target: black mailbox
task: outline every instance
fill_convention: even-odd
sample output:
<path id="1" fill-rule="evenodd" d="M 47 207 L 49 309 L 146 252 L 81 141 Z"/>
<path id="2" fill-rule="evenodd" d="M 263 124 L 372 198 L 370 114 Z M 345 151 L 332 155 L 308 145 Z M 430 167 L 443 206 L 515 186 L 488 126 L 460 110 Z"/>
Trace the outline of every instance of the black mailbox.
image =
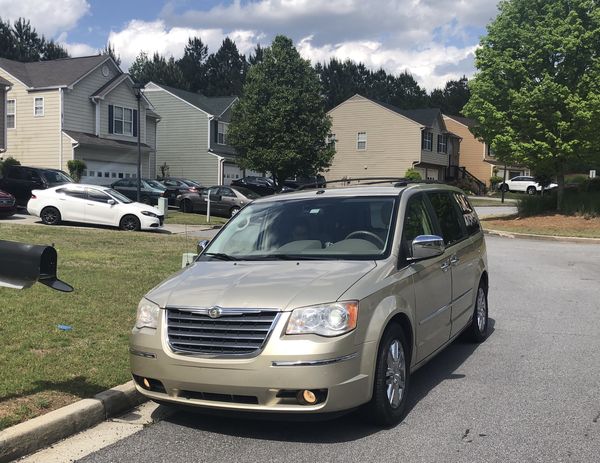
<path id="1" fill-rule="evenodd" d="M 56 275 L 57 269 L 57 253 L 53 246 L 33 245 L 22 243 L 0 240 L 0 286 L 8 287 L 18 289 L 28 288 L 36 282 L 39 282 L 59 291 L 68 292 L 73 291 L 72 287 L 58 279 Z"/>

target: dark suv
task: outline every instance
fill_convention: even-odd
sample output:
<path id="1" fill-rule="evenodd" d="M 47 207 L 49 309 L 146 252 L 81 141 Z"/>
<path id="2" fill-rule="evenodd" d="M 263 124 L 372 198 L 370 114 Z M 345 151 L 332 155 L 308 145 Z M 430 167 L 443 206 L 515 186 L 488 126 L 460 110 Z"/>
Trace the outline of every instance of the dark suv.
<path id="1" fill-rule="evenodd" d="M 4 170 L 3 178 L 0 178 L 0 189 L 12 194 L 16 199 L 18 206 L 26 206 L 31 196 L 32 189 L 44 189 L 67 183 L 74 183 L 74 180 L 67 174 L 61 170 L 23 166 L 7 166 Z"/>

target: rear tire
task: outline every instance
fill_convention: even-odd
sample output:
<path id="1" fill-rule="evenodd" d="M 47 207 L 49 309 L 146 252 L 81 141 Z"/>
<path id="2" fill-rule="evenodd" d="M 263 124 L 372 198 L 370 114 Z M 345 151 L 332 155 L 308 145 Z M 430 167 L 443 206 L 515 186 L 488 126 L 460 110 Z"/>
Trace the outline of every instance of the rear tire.
<path id="1" fill-rule="evenodd" d="M 537 192 L 536 188 L 533 186 L 531 186 L 526 189 L 528 195 L 535 195 Z"/>
<path id="2" fill-rule="evenodd" d="M 482 280 L 479 285 L 477 292 L 476 300 L 471 323 L 466 332 L 467 338 L 470 341 L 476 343 L 481 343 L 487 338 L 489 321 L 488 316 L 488 308 L 487 287 Z"/>
<path id="3" fill-rule="evenodd" d="M 189 199 L 185 199 L 181 202 L 180 207 L 181 212 L 188 213 L 194 212 L 193 211 L 193 207 L 191 202 Z"/>
<path id="4" fill-rule="evenodd" d="M 501 187 L 501 191 L 505 192 L 505 193 L 509 191 L 509 189 L 508 185 L 504 184 Z"/>
<path id="5" fill-rule="evenodd" d="M 394 322 L 386 328 L 381 340 L 378 352 L 375 373 L 372 399 L 365 407 L 371 421 L 378 426 L 391 427 L 401 422 L 404 417 L 410 381 L 410 350 L 402 328 Z"/>
<path id="6" fill-rule="evenodd" d="M 140 221 L 135 215 L 128 214 L 123 217 L 120 222 L 120 229 L 127 231 L 139 231 L 141 227 Z"/>
<path id="7" fill-rule="evenodd" d="M 40 214 L 40 217 L 43 223 L 47 225 L 58 225 L 61 221 L 61 216 L 60 212 L 57 208 L 50 206 L 43 208 Z"/>
<path id="8" fill-rule="evenodd" d="M 230 217 L 234 217 L 240 210 L 240 208 L 236 206 L 235 206 L 230 209 Z"/>

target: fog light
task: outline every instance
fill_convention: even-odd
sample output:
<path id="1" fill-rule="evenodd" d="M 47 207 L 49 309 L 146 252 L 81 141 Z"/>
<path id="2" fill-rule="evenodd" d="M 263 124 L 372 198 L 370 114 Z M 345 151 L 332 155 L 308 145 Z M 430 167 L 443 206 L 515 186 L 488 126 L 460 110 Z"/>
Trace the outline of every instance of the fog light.
<path id="1" fill-rule="evenodd" d="M 149 388 L 150 390 L 151 386 L 147 378 L 143 378 L 143 384 L 148 390 Z"/>
<path id="2" fill-rule="evenodd" d="M 317 401 L 317 397 L 315 393 L 309 390 L 302 390 L 298 392 L 297 398 L 299 403 L 301 404 L 310 405 L 314 405 Z"/>

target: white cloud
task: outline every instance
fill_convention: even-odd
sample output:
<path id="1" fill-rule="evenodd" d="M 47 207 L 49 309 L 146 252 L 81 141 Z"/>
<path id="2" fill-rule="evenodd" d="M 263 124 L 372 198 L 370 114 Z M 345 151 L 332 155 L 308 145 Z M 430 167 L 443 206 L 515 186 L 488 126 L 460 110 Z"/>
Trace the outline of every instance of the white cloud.
<path id="1" fill-rule="evenodd" d="M 14 21 L 21 17 L 25 18 L 30 20 L 32 26 L 39 32 L 50 38 L 54 37 L 58 33 L 73 28 L 81 18 L 89 12 L 90 4 L 85 0 L 0 0 L 0 15 L 2 19 Z"/>
<path id="2" fill-rule="evenodd" d="M 184 27 L 201 29 L 216 24 L 225 30 L 242 30 L 261 31 L 269 41 L 276 35 L 282 33 L 295 39 L 303 56 L 315 61 L 325 61 L 332 57 L 361 61 L 371 68 L 383 67 L 386 71 L 395 73 L 409 70 L 427 90 L 442 85 L 449 79 L 472 75 L 473 69 L 472 55 L 478 41 L 477 34 L 497 13 L 496 0 L 284 0 L 263 0 L 247 1 L 235 0 L 231 3 L 221 3 L 208 10 L 190 10 L 178 12 L 176 6 L 182 3 L 167 3 L 161 14 L 167 28 Z"/>
<path id="3" fill-rule="evenodd" d="M 163 20 L 158 20 L 150 22 L 138 20 L 131 20 L 122 31 L 110 31 L 108 39 L 122 59 L 122 65 L 125 70 L 142 51 L 150 55 L 157 52 L 167 57 L 172 56 L 177 59 L 181 57 L 185 46 L 190 37 L 200 37 L 209 48 L 210 52 L 216 51 L 220 46 L 224 38 L 228 36 L 235 42 L 240 52 L 246 54 L 251 52 L 261 38 L 262 34 L 249 30 L 235 30 L 226 32 L 221 29 L 210 28 L 198 29 L 183 27 L 177 27 L 167 28 Z"/>

